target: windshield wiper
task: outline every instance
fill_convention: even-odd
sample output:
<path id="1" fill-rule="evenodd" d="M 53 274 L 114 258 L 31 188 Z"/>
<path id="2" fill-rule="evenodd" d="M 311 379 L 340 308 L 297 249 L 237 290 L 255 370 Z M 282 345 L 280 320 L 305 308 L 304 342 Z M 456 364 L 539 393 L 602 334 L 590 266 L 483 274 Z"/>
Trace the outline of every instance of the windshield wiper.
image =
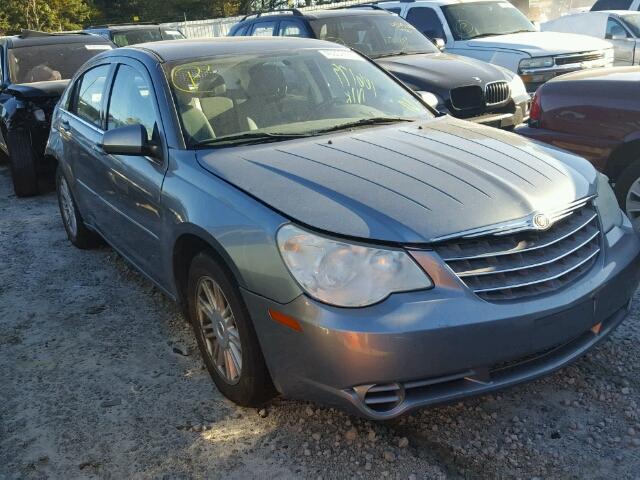
<path id="1" fill-rule="evenodd" d="M 339 124 L 328 128 L 315 131 L 314 134 L 318 134 L 360 127 L 372 125 L 380 125 L 404 122 L 412 122 L 414 119 L 398 117 L 374 117 L 356 121 Z"/>
<path id="2" fill-rule="evenodd" d="M 257 132 L 243 132 L 245 133 L 234 134 L 205 140 L 197 142 L 193 145 L 194 147 L 213 146 L 236 144 L 240 144 L 263 143 L 308 137 L 313 135 L 311 134 L 291 134 L 279 133 Z"/>

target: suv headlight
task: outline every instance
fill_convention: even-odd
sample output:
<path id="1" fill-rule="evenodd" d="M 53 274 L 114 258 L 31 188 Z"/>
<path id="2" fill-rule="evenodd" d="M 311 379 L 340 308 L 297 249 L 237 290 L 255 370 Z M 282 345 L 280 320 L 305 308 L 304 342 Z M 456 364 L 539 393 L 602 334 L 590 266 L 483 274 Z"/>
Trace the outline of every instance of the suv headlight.
<path id="1" fill-rule="evenodd" d="M 598 188 L 597 196 L 595 200 L 595 204 L 599 214 L 602 227 L 605 233 L 609 232 L 613 227 L 622 225 L 623 215 L 618 203 L 617 199 L 609 183 L 608 177 L 602 174 L 598 173 Z"/>
<path id="2" fill-rule="evenodd" d="M 520 76 L 516 74 L 510 82 L 510 86 L 512 98 L 524 97 L 529 98 L 529 95 L 526 89 L 526 87 Z"/>
<path id="3" fill-rule="evenodd" d="M 533 69 L 544 68 L 549 68 L 554 65 L 554 61 L 553 57 L 535 57 L 533 58 L 525 59 L 521 60 L 519 65 L 520 71 Z"/>
<path id="4" fill-rule="evenodd" d="M 314 234 L 290 224 L 282 227 L 277 234 L 277 243 L 284 261 L 292 275 L 306 293 L 318 300 L 335 306 L 346 307 L 362 307 L 371 305 L 383 300 L 393 293 L 425 289 L 433 287 L 431 279 L 404 251 L 371 247 L 335 240 Z"/>

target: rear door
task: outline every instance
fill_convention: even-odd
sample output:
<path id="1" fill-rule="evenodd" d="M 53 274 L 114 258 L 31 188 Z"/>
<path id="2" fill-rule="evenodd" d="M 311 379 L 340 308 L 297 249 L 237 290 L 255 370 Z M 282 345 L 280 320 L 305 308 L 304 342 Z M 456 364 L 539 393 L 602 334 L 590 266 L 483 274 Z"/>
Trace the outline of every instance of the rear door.
<path id="1" fill-rule="evenodd" d="M 629 66 L 633 65 L 636 42 L 632 35 L 621 23 L 618 19 L 611 15 L 607 19 L 605 38 L 613 44 L 615 55 L 615 66 Z"/>
<path id="2" fill-rule="evenodd" d="M 59 127 L 67 156 L 73 175 L 73 185 L 76 192 L 76 199 L 86 221 L 101 229 L 101 222 L 108 212 L 98 193 L 100 182 L 100 178 L 104 173 L 101 167 L 104 155 L 98 147 L 104 131 L 106 99 L 106 90 L 113 68 L 112 64 L 103 64 L 91 68 L 82 74 L 74 83 L 72 95 L 69 103 L 68 114 L 62 117 Z"/>
<path id="3" fill-rule="evenodd" d="M 101 152 L 100 179 L 97 189 L 102 202 L 108 206 L 108 212 L 103 223 L 111 242 L 151 277 L 158 278 L 160 271 L 160 242 L 162 219 L 160 200 L 162 184 L 167 167 L 166 157 L 154 158 L 145 156 L 109 155 Z M 106 113 L 106 131 L 130 125 L 141 125 L 145 127 L 148 139 L 166 151 L 163 127 L 160 118 L 156 93 L 145 66 L 133 59 L 121 59 L 114 74 Z"/>

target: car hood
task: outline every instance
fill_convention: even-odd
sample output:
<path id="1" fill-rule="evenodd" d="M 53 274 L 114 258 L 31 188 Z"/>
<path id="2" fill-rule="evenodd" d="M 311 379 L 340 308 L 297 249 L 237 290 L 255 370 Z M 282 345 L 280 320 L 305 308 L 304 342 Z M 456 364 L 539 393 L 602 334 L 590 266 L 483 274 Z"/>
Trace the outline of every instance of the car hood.
<path id="1" fill-rule="evenodd" d="M 491 64 L 468 57 L 441 53 L 422 54 L 398 56 L 375 59 L 378 64 L 411 86 L 421 90 L 426 90 L 447 97 L 451 89 L 462 86 L 477 84 L 483 86 L 487 83 L 500 80 L 511 80 L 505 71 Z"/>
<path id="2" fill-rule="evenodd" d="M 69 80 L 60 80 L 58 81 L 53 81 L 37 82 L 26 84 L 13 84 L 9 86 L 8 91 L 15 95 L 26 98 L 47 97 L 60 97 L 69 83 Z"/>
<path id="3" fill-rule="evenodd" d="M 586 161 L 565 152 L 544 147 L 514 134 L 446 117 L 421 122 L 363 129 L 331 135 L 255 146 L 198 151 L 198 161 L 206 169 L 299 224 L 340 236 L 403 244 L 422 244 L 465 231 L 525 217 L 534 212 L 551 212 L 595 192 L 595 169 Z"/>
<path id="4" fill-rule="evenodd" d="M 494 36 L 470 40 L 465 42 L 467 46 L 475 48 L 497 48 L 521 51 L 529 54 L 534 57 L 575 53 L 611 48 L 611 44 L 603 40 L 583 35 L 552 32 L 525 32 L 512 34 Z"/>

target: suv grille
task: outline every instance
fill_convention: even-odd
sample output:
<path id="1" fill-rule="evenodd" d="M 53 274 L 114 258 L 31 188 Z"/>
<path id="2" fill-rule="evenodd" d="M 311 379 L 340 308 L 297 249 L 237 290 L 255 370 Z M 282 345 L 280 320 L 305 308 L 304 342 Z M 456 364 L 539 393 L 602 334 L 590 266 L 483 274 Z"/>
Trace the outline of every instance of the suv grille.
<path id="1" fill-rule="evenodd" d="M 487 105 L 491 106 L 501 104 L 509 100 L 510 98 L 510 87 L 508 83 L 509 82 L 501 81 L 499 82 L 493 82 L 486 85 L 485 90 L 485 101 Z"/>
<path id="2" fill-rule="evenodd" d="M 556 65 L 563 65 L 580 63 L 590 61 L 599 60 L 604 58 L 604 52 L 590 52 L 588 53 L 556 57 L 555 61 Z"/>
<path id="3" fill-rule="evenodd" d="M 506 235 L 489 235 L 477 238 L 448 241 L 436 246 L 435 250 L 462 281 L 480 297 L 489 301 L 511 300 L 543 294 L 569 285 L 593 266 L 600 250 L 600 231 L 596 210 L 590 203 L 577 209 L 545 231 L 523 231 Z"/>
<path id="4" fill-rule="evenodd" d="M 483 92 L 481 86 L 466 86 L 453 89 L 450 92 L 451 103 L 454 109 L 458 110 L 483 109 Z"/>

